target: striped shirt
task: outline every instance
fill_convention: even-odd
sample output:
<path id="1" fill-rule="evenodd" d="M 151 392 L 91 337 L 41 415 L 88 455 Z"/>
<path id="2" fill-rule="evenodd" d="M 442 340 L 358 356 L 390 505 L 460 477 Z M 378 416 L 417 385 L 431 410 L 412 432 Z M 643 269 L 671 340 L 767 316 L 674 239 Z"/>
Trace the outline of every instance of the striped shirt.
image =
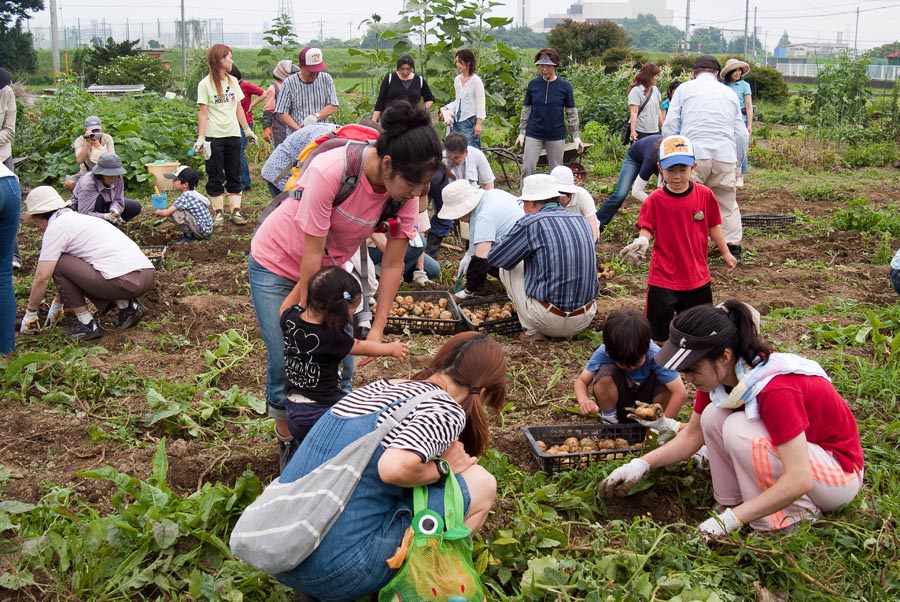
<path id="1" fill-rule="evenodd" d="M 408 381 L 392 384 L 385 378 L 353 391 L 333 406 L 332 411 L 338 416 L 349 418 L 377 412 L 396 401 L 416 396 L 431 391 L 435 392 L 433 398 L 420 401 L 417 406 L 382 442 L 382 447 L 402 449 L 414 452 L 425 462 L 442 454 L 461 434 L 466 422 L 465 412 L 460 405 L 436 385 L 423 381 Z M 379 416 L 378 425 L 384 421 L 386 413 Z"/>
<path id="2" fill-rule="evenodd" d="M 302 82 L 299 73 L 285 80 L 278 96 L 275 108 L 275 113 L 288 113 L 298 125 L 309 115 L 319 112 L 327 105 L 339 106 L 338 100 L 332 76 L 322 71 L 312 83 Z"/>
<path id="3" fill-rule="evenodd" d="M 176 208 L 190 213 L 193 217 L 200 233 L 205 237 L 211 235 L 213 228 L 213 223 L 209 208 L 209 202 L 207 198 L 195 190 L 187 190 L 177 197 L 173 203 Z"/>
<path id="4" fill-rule="evenodd" d="M 593 235 L 587 222 L 581 215 L 569 212 L 556 204 L 551 204 L 536 213 L 524 215 L 501 242 L 492 247 L 487 260 L 492 266 L 509 270 L 524 261 L 526 294 L 537 301 L 550 303 L 565 312 L 576 311 L 598 297 L 597 265 Z"/>

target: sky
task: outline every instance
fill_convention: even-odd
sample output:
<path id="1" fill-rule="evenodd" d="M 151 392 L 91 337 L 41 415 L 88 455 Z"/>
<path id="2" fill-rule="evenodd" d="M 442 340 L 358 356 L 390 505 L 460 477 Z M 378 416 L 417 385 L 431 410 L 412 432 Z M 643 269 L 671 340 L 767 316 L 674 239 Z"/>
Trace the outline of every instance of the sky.
<path id="1" fill-rule="evenodd" d="M 840 32 L 845 43 L 863 50 L 900 39 L 900 0 L 858 0 L 854 3 L 838 0 L 749 0 L 750 29 L 753 29 L 753 12 L 756 7 L 758 38 L 771 51 L 786 29 L 792 43 L 835 42 Z M 94 19 L 121 24 L 128 20 L 131 31 L 139 31 L 139 22 L 175 21 L 180 19 L 180 0 L 117 0 L 57 0 L 61 26 L 74 26 L 79 17 L 83 25 Z M 321 30 L 325 37 L 349 38 L 361 35 L 366 29 L 359 24 L 373 13 L 371 0 L 339 0 L 308 16 L 303 9 L 314 3 L 309 0 L 292 0 L 301 42 L 316 37 Z M 279 0 L 184 0 L 186 19 L 222 17 L 226 31 L 262 31 L 264 22 L 271 21 L 278 12 Z M 667 0 L 667 5 L 674 13 L 674 24 L 683 30 L 687 1 L 691 2 L 691 27 L 714 27 L 743 33 L 746 0 Z M 529 23 L 552 13 L 565 13 L 572 0 L 529 0 Z M 394 20 L 402 7 L 404 0 L 381 0 L 376 7 L 384 22 Z M 31 26 L 46 27 L 50 24 L 49 0 L 44 0 L 48 10 L 37 13 L 31 21 Z M 517 2 L 506 2 L 494 9 L 495 16 L 515 16 Z"/>

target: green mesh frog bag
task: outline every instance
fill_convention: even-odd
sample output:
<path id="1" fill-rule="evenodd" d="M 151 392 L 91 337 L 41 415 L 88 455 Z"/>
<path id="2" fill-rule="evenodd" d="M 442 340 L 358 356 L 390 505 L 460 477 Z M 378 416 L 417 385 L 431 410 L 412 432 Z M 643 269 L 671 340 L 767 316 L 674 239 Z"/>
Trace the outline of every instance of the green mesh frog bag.
<path id="1" fill-rule="evenodd" d="M 484 602 L 485 598 L 481 581 L 472 561 L 472 542 L 470 529 L 463 524 L 463 499 L 459 484 L 452 472 L 445 478 L 444 497 L 444 518 L 428 508 L 428 488 L 422 485 L 414 489 L 414 514 L 411 527 L 407 532 L 398 554 L 408 546 L 405 561 L 399 571 L 379 593 L 378 602 L 405 602 L 422 601 L 447 602 Z"/>

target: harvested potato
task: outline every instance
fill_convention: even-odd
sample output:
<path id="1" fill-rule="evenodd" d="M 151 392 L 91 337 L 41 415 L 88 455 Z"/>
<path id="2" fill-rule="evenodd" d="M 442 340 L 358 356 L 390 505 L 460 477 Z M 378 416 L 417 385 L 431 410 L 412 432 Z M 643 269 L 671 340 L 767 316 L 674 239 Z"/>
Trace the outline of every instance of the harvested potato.
<path id="1" fill-rule="evenodd" d="M 536 447 L 542 451 L 546 451 L 547 450 L 547 446 L 545 442 L 541 440 L 536 440 L 535 443 Z"/>
<path id="2" fill-rule="evenodd" d="M 594 451 L 597 447 L 596 443 L 593 439 L 589 438 L 582 438 L 580 441 L 580 445 L 584 448 L 589 448 Z"/>
<path id="3" fill-rule="evenodd" d="M 608 450 L 615 449 L 615 441 L 611 439 L 604 439 L 599 442 L 599 450 Z"/>
<path id="4" fill-rule="evenodd" d="M 615 449 L 622 449 L 630 447 L 630 445 L 627 440 L 626 440 L 622 438 L 617 438 L 614 442 Z"/>
<path id="5" fill-rule="evenodd" d="M 573 437 L 569 437 L 564 441 L 564 445 L 570 448 L 577 448 L 581 446 L 580 442 L 577 438 Z"/>
<path id="6" fill-rule="evenodd" d="M 398 295 L 392 304 L 390 315 L 396 317 L 419 317 L 431 319 L 449 320 L 453 320 L 454 316 L 447 308 L 447 299 L 438 299 L 434 301 L 421 300 L 415 301 L 412 296 L 402 296 Z"/>
<path id="7" fill-rule="evenodd" d="M 663 409 L 661 405 L 656 403 L 639 405 L 630 412 L 642 420 L 655 420 L 663 416 Z"/>

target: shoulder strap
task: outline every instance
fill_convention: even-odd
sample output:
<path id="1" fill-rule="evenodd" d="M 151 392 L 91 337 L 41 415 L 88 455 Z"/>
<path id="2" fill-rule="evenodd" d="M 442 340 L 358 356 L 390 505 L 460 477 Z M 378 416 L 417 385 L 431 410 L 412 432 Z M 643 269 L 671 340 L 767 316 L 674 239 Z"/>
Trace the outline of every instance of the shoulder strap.
<path id="1" fill-rule="evenodd" d="M 650 93 L 646 95 L 644 100 L 639 107 L 638 113 L 636 114 L 640 115 L 641 112 L 649 101 L 653 94 L 652 93 L 652 88 L 650 92 Z"/>
<path id="2" fill-rule="evenodd" d="M 419 75 L 420 84 L 420 88 L 424 87 L 424 83 L 423 76 L 421 75 Z"/>
<path id="3" fill-rule="evenodd" d="M 332 207 L 337 207 L 350 197 L 358 186 L 360 180 L 363 176 L 364 160 L 364 153 L 369 144 L 352 141 L 348 141 L 344 147 L 344 167 L 338 192 L 335 197 Z"/>
<path id="4" fill-rule="evenodd" d="M 387 75 L 387 82 L 390 86 L 390 84 L 392 80 L 392 76 L 393 72 L 389 72 Z"/>

